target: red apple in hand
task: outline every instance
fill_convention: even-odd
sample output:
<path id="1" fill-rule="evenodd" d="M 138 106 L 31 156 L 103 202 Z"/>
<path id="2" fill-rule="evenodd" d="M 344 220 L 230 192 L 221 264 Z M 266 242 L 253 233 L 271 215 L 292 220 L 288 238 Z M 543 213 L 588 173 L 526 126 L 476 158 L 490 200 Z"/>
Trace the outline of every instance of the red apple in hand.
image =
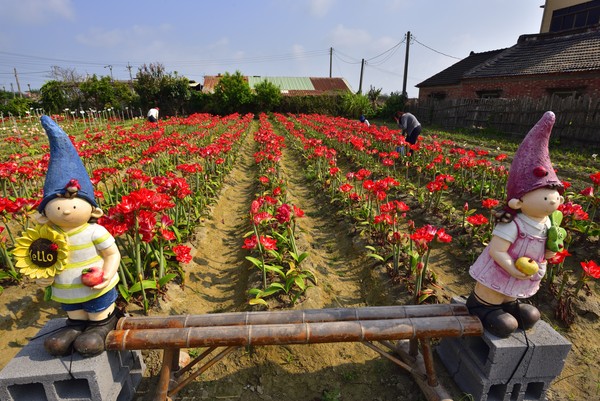
<path id="1" fill-rule="evenodd" d="M 82 272 L 81 280 L 83 284 L 89 287 L 95 286 L 103 282 L 103 278 L 104 272 L 100 267 L 95 266 L 89 268 L 83 269 Z"/>

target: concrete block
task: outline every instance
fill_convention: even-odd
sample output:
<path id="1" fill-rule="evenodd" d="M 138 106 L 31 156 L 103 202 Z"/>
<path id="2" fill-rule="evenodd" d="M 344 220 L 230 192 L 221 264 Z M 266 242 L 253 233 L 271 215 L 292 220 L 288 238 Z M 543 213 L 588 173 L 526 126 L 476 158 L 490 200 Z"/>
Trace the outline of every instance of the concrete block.
<path id="1" fill-rule="evenodd" d="M 551 383 L 560 373 L 564 366 L 564 362 L 572 345 L 544 321 L 540 321 L 531 329 L 525 332 L 519 330 L 507 338 L 499 338 L 485 331 L 482 337 L 444 338 L 436 348 L 436 352 L 454 380 L 463 391 L 472 395 L 474 400 L 483 401 L 531 401 L 544 400 Z M 454 298 L 452 302 L 465 302 L 464 298 Z"/>
<path id="2" fill-rule="evenodd" d="M 469 357 L 461 359 L 457 373 L 452 377 L 461 390 L 472 395 L 474 401 L 541 401 L 546 399 L 546 392 L 555 377 L 548 377 L 528 378 L 516 376 L 512 378 L 499 378 L 491 379 L 487 378 L 475 363 Z"/>
<path id="3" fill-rule="evenodd" d="M 52 319 L 40 331 L 38 337 L 28 343 L 5 367 L 0 373 L 0 400 L 6 401 L 130 401 L 135 393 L 135 389 L 141 380 L 145 367 L 139 351 L 105 352 L 93 358 L 83 358 L 78 353 L 60 358 L 50 356 L 43 347 L 44 334 L 63 327 L 67 319 Z"/>

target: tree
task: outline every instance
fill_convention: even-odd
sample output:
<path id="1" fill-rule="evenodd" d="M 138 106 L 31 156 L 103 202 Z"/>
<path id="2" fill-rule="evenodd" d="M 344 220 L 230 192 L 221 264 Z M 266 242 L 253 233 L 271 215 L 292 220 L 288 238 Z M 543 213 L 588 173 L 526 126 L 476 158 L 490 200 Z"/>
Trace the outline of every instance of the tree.
<path id="1" fill-rule="evenodd" d="M 405 104 L 407 97 L 400 92 L 392 92 L 388 98 L 385 103 L 384 107 L 380 110 L 379 115 L 384 118 L 391 118 L 396 112 L 404 109 Z"/>
<path id="2" fill-rule="evenodd" d="M 247 111 L 252 101 L 252 93 L 248 83 L 239 71 L 237 71 L 232 75 L 226 72 L 220 79 L 215 88 L 214 99 L 215 97 L 216 104 L 221 114 L 230 114 L 236 112 L 243 113 Z"/>
<path id="3" fill-rule="evenodd" d="M 46 82 L 40 89 L 41 95 L 41 103 L 46 112 L 51 113 L 61 113 L 66 106 L 67 108 L 68 100 L 64 90 L 64 85 L 60 82 L 55 80 L 51 80 Z"/>
<path id="4" fill-rule="evenodd" d="M 382 92 L 382 88 L 377 89 L 371 85 L 369 90 L 367 94 L 368 99 L 371 101 L 373 109 L 376 110 L 377 108 L 377 101 Z"/>
<path id="5" fill-rule="evenodd" d="M 154 64 L 144 65 L 139 68 L 134 85 L 135 90 L 139 96 L 140 105 L 144 108 L 158 107 L 163 111 L 165 115 L 172 115 L 178 113 L 186 102 L 190 99 L 189 82 L 187 78 L 179 76 L 176 72 L 172 74 L 165 71 L 165 67 L 159 63 Z"/>
<path id="6" fill-rule="evenodd" d="M 281 103 L 282 96 L 280 87 L 266 80 L 264 80 L 259 83 L 255 85 L 255 94 L 256 104 L 259 111 L 266 112 L 271 111 Z"/>
<path id="7" fill-rule="evenodd" d="M 120 82 L 114 82 L 108 75 L 99 79 L 94 75 L 81 84 L 80 88 L 83 95 L 84 102 L 83 104 L 84 108 L 92 108 L 98 110 L 111 107 L 123 108 L 134 101 L 135 96 L 129 88 L 127 84 Z"/>

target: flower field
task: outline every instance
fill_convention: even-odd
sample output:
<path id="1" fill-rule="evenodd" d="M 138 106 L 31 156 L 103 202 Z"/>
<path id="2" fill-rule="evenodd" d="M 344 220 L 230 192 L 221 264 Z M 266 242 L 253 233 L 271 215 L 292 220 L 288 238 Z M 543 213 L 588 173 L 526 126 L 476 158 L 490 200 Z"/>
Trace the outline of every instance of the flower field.
<path id="1" fill-rule="evenodd" d="M 71 137 L 93 181 L 97 201 L 106 214 L 99 220 L 116 239 L 122 254 L 118 304 L 133 314 L 206 313 L 226 311 L 448 302 L 452 296 L 468 295 L 473 285 L 467 270 L 491 237 L 494 212 L 503 205 L 507 173 L 516 144 L 495 143 L 426 129 L 409 159 L 400 131 L 383 125 L 367 127 L 356 121 L 320 115 L 231 115 L 223 117 L 202 114 L 170 119 L 154 124 L 139 120 L 79 120 L 53 116 Z M 564 249 L 551 261 L 540 291 L 531 299 L 550 323 L 574 344 L 563 373 L 549 391 L 553 400 L 590 399 L 600 396 L 600 374 L 600 346 L 589 339 L 599 329 L 600 227 L 600 159 L 552 149 L 551 159 L 566 187 L 562 226 L 568 231 Z M 378 399 L 419 399 L 419 391 L 407 376 L 358 345 L 328 346 L 277 347 L 273 350 L 245 350 L 186 390 L 191 396 L 204 393 L 237 399 L 261 399 L 268 394 L 287 394 L 287 399 L 373 399 L 372 381 L 376 381 Z M 15 239 L 34 224 L 32 218 L 39 203 L 48 161 L 48 141 L 39 122 L 3 120 L 0 133 L 4 144 L 0 161 L 1 266 L 2 334 L 0 368 L 51 318 L 63 316 L 52 303 L 44 301 L 44 289 L 50 282 L 48 278 L 27 279 L 14 263 Z M 150 371 L 157 369 L 151 352 L 147 361 Z M 468 397 L 448 383 L 457 398 Z"/>

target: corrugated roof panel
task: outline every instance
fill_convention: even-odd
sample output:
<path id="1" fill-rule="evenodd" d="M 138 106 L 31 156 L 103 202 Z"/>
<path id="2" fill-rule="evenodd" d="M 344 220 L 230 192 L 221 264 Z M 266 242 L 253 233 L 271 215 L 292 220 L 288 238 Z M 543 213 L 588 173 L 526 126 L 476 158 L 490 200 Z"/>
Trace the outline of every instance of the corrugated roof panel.
<path id="1" fill-rule="evenodd" d="M 251 89 L 254 89 L 255 85 L 266 80 L 267 81 L 272 83 L 277 86 L 282 90 L 313 90 L 315 89 L 309 77 L 270 77 L 252 76 L 248 76 L 248 81 Z"/>
<path id="2" fill-rule="evenodd" d="M 310 79 L 314 86 L 315 90 L 324 92 L 333 91 L 346 91 L 350 90 L 350 89 L 346 81 L 342 78 L 332 78 L 312 77 Z"/>

